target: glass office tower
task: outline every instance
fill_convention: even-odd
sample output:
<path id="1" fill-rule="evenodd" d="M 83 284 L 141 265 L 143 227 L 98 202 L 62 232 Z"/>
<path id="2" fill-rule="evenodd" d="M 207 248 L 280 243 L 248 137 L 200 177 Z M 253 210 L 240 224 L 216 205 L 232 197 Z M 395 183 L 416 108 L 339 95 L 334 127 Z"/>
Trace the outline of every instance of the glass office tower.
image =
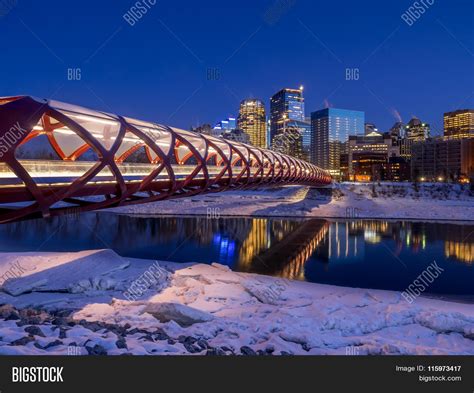
<path id="1" fill-rule="evenodd" d="M 245 132 L 249 136 L 251 144 L 258 147 L 266 148 L 267 144 L 266 137 L 266 116 L 264 104 L 260 99 L 246 99 L 241 102 L 240 107 L 238 121 L 238 128 Z"/>
<path id="2" fill-rule="evenodd" d="M 283 131 L 288 121 L 299 121 L 304 122 L 305 118 L 304 112 L 305 114 L 303 91 L 303 86 L 298 89 L 286 88 L 281 90 L 271 97 L 270 102 L 270 138 L 272 143 L 276 135 L 277 135 Z"/>
<path id="3" fill-rule="evenodd" d="M 347 143 L 350 135 L 364 135 L 365 127 L 365 112 L 359 111 L 331 108 L 328 108 L 311 113 L 311 137 L 310 158 L 312 162 L 327 170 L 336 178 L 340 178 L 341 174 L 341 154 L 347 153 Z"/>

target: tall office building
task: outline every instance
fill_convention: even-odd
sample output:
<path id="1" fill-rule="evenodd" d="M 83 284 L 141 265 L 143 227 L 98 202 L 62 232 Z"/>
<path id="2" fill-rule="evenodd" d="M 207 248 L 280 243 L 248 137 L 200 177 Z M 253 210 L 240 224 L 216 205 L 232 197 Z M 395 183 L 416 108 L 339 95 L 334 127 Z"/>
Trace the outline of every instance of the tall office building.
<path id="1" fill-rule="evenodd" d="M 405 133 L 406 127 L 404 123 L 399 121 L 392 126 L 388 132 L 392 139 L 392 144 L 399 147 L 400 156 L 406 161 L 409 161 L 410 157 L 410 153 L 409 148 L 410 145 L 405 138 Z"/>
<path id="2" fill-rule="evenodd" d="M 347 143 L 350 135 L 364 135 L 365 127 L 365 112 L 332 108 L 327 108 L 311 113 L 311 141 L 310 158 L 313 163 L 328 171 L 337 178 L 341 178 L 341 154 L 347 154 Z"/>
<path id="3" fill-rule="evenodd" d="M 396 143 L 402 138 L 405 136 L 405 126 L 402 122 L 398 121 L 390 128 L 389 133 L 391 136 L 394 143 Z"/>
<path id="4" fill-rule="evenodd" d="M 241 102 L 238 119 L 238 128 L 245 132 L 249 136 L 251 144 L 258 147 L 266 148 L 267 144 L 266 137 L 266 117 L 264 103 L 258 99 L 246 99 Z"/>
<path id="5" fill-rule="evenodd" d="M 305 120 L 306 121 L 293 121 L 289 123 L 289 126 L 297 129 L 301 135 L 302 154 L 300 158 L 309 161 L 310 159 L 311 137 L 311 123 Z"/>
<path id="6" fill-rule="evenodd" d="M 408 123 L 405 128 L 405 137 L 415 142 L 422 142 L 430 137 L 430 125 L 426 123 L 421 122 L 421 120 L 414 116 Z"/>
<path id="7" fill-rule="evenodd" d="M 464 109 L 451 112 L 444 113 L 444 137 L 447 139 L 454 139 L 474 137 L 474 109 Z"/>
<path id="8" fill-rule="evenodd" d="M 299 121 L 303 122 L 305 119 L 305 115 L 303 91 L 303 87 L 301 85 L 300 89 L 284 88 L 271 97 L 270 102 L 270 142 L 273 143 L 275 136 L 282 132 L 286 126 L 286 123 L 290 121 Z"/>
<path id="9" fill-rule="evenodd" d="M 283 131 L 277 134 L 274 138 L 271 148 L 275 151 L 292 156 L 296 158 L 309 161 L 309 155 L 311 139 L 311 127 L 310 123 L 294 120 L 286 122 Z"/>
<path id="10" fill-rule="evenodd" d="M 423 142 L 427 140 L 430 136 L 430 124 L 424 123 L 419 119 L 417 117 L 413 117 L 408 123 L 405 127 L 405 133 L 404 137 L 399 141 L 400 147 L 401 156 L 407 160 L 411 160 L 412 152 L 412 147 L 414 143 Z"/>

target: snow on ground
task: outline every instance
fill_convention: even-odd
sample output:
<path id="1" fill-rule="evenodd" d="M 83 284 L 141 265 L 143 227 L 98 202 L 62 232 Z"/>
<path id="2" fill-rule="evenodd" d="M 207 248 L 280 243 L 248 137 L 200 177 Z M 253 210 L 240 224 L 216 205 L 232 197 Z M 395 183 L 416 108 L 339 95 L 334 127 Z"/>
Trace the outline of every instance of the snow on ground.
<path id="1" fill-rule="evenodd" d="M 72 355 L 93 354 L 201 354 L 223 355 L 228 354 L 361 354 L 474 354 L 474 305 L 419 298 L 409 305 L 398 292 L 365 289 L 347 288 L 293 281 L 281 278 L 233 272 L 223 265 L 181 264 L 155 261 L 119 257 L 111 249 L 73 253 L 36 253 L 0 254 L 0 273 L 4 273 L 14 266 L 21 266 L 22 275 L 4 282 L 0 295 L 0 354 L 68 354 Z"/>
<path id="2" fill-rule="evenodd" d="M 126 206 L 109 210 L 120 213 L 144 215 L 193 215 L 252 216 L 292 216 L 311 217 L 404 219 L 443 220 L 474 220 L 474 194 L 467 187 L 456 184 L 422 183 L 416 186 L 412 183 L 397 183 L 383 182 L 375 185 L 369 184 L 346 183 L 336 184 L 331 188 L 317 189 L 300 186 L 288 186 L 273 188 L 262 188 L 254 190 L 241 190 L 199 195 L 187 198 L 170 200 L 138 205 Z"/>

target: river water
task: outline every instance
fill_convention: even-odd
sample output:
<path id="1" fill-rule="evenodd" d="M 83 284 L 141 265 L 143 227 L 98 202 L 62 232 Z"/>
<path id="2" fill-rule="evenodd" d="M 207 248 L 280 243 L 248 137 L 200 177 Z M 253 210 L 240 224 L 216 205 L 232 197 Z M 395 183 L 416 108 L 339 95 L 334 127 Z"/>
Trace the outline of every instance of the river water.
<path id="1" fill-rule="evenodd" d="M 398 290 L 404 290 L 431 264 L 436 263 L 443 271 L 429 286 L 427 293 L 448 295 L 474 295 L 474 225 L 463 223 L 442 223 L 406 221 L 261 218 L 154 217 L 141 217 L 103 213 L 85 213 L 76 217 L 59 217 L 11 223 L 0 226 L 0 252 L 36 251 L 72 251 L 111 248 L 121 256 L 181 262 L 221 263 L 237 271 L 258 273 L 313 282 L 353 287 Z"/>

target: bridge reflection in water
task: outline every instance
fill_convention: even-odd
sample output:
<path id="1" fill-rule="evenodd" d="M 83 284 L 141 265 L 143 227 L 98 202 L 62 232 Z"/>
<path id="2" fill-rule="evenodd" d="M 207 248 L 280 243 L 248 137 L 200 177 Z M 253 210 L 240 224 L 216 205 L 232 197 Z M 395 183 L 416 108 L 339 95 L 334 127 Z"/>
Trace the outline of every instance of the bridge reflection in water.
<path id="1" fill-rule="evenodd" d="M 321 220 L 289 221 L 283 221 L 263 219 L 257 219 L 253 224 L 240 249 L 238 271 L 248 271 L 294 279 L 304 280 L 304 265 L 327 235 L 330 227 L 329 222 Z"/>

